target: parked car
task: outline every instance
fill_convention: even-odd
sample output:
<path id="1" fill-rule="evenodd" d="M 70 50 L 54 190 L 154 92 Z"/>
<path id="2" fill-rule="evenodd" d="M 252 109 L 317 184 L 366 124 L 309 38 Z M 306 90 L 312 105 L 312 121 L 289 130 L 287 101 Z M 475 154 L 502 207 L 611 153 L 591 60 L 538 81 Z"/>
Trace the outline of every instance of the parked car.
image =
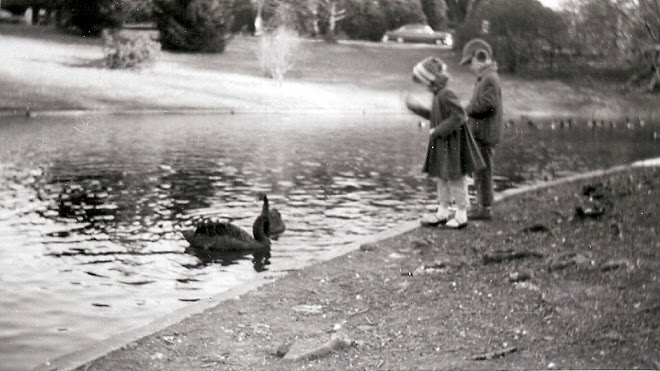
<path id="1" fill-rule="evenodd" d="M 450 32 L 434 31 L 429 25 L 423 24 L 408 24 L 402 26 L 397 29 L 386 32 L 382 39 L 383 42 L 394 41 L 400 43 L 408 42 L 415 43 L 428 43 L 451 47 L 453 44 L 453 36 Z"/>

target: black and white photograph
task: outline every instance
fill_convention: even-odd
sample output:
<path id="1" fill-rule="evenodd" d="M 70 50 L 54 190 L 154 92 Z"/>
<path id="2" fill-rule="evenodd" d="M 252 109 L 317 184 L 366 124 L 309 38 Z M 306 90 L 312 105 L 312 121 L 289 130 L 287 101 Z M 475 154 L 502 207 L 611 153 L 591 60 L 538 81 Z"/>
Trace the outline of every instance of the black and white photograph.
<path id="1" fill-rule="evenodd" d="M 660 0 L 0 0 L 0 370 L 98 370 L 660 370 Z"/>

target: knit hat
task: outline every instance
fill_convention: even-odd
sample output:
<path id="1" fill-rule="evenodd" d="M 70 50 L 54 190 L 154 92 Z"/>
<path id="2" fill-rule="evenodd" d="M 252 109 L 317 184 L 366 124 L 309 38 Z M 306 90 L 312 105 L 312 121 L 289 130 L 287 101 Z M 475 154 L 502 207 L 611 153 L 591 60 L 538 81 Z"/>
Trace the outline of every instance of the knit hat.
<path id="1" fill-rule="evenodd" d="M 439 58 L 433 57 L 427 57 L 415 65 L 413 69 L 413 80 L 429 87 L 433 83 L 437 83 L 442 80 L 446 80 L 446 78 L 443 74 L 447 67 Z"/>
<path id="2" fill-rule="evenodd" d="M 492 49 L 490 45 L 485 41 L 483 39 L 475 38 L 466 43 L 463 49 L 462 54 L 462 59 L 460 63 L 461 65 L 465 65 L 469 63 L 473 57 L 477 55 L 480 52 L 485 53 L 487 58 L 492 58 Z"/>

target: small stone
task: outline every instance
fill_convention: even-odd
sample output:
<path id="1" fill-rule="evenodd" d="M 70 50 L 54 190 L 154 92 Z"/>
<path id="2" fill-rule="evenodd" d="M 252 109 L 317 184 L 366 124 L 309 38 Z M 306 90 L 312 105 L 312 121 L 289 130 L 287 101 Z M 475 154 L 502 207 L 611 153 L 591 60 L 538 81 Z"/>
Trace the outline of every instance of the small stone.
<path id="1" fill-rule="evenodd" d="M 375 243 L 365 243 L 360 245 L 360 250 L 364 252 L 373 251 L 378 250 L 378 245 Z"/>
<path id="2" fill-rule="evenodd" d="M 395 252 L 394 252 L 390 254 L 389 253 L 388 258 L 393 259 L 401 259 L 405 257 L 405 255 Z"/>
<path id="3" fill-rule="evenodd" d="M 322 306 L 320 305 L 316 305 L 300 304 L 302 305 L 297 305 L 292 308 L 295 312 L 299 312 L 300 313 L 313 315 L 316 314 L 321 314 L 322 312 Z"/>
<path id="4" fill-rule="evenodd" d="M 516 272 L 509 274 L 508 278 L 510 282 L 521 282 L 529 280 L 531 278 L 531 274 L 530 274 L 526 272 Z"/>
<path id="5" fill-rule="evenodd" d="M 625 259 L 612 259 L 602 264 L 600 268 L 601 271 L 604 272 L 620 269 L 618 268 L 624 268 L 628 271 L 634 270 L 634 266 L 629 260 Z"/>
<path id="6" fill-rule="evenodd" d="M 617 332 L 613 330 L 603 335 L 602 339 L 616 342 L 623 341 L 624 339 L 622 335 Z"/>
<path id="7" fill-rule="evenodd" d="M 283 343 L 280 346 L 279 345 L 276 351 L 276 356 L 280 357 L 281 358 L 285 356 L 289 351 L 291 347 L 294 343 L 295 342 L 292 341 Z"/>
<path id="8" fill-rule="evenodd" d="M 540 288 L 536 285 L 532 283 L 528 282 L 517 282 L 513 284 L 516 286 L 514 287 L 521 289 L 527 289 L 533 291 L 540 291 Z"/>
<path id="9" fill-rule="evenodd" d="M 554 362 L 550 362 L 547 367 L 547 368 L 551 369 L 555 369 L 557 367 L 555 363 Z"/>
<path id="10" fill-rule="evenodd" d="M 424 239 L 416 239 L 412 241 L 411 240 L 411 245 L 415 248 L 421 248 L 428 247 L 430 244 L 430 242 Z"/>

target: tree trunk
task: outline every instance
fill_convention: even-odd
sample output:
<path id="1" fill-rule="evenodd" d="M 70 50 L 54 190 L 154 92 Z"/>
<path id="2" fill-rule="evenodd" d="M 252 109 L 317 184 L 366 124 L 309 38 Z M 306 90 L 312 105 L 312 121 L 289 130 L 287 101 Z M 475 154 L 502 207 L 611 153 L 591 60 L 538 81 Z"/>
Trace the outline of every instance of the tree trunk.
<path id="1" fill-rule="evenodd" d="M 262 19 L 263 0 L 256 0 L 257 13 L 255 19 L 254 23 L 255 29 L 254 35 L 259 36 L 263 34 L 263 17 Z"/>

